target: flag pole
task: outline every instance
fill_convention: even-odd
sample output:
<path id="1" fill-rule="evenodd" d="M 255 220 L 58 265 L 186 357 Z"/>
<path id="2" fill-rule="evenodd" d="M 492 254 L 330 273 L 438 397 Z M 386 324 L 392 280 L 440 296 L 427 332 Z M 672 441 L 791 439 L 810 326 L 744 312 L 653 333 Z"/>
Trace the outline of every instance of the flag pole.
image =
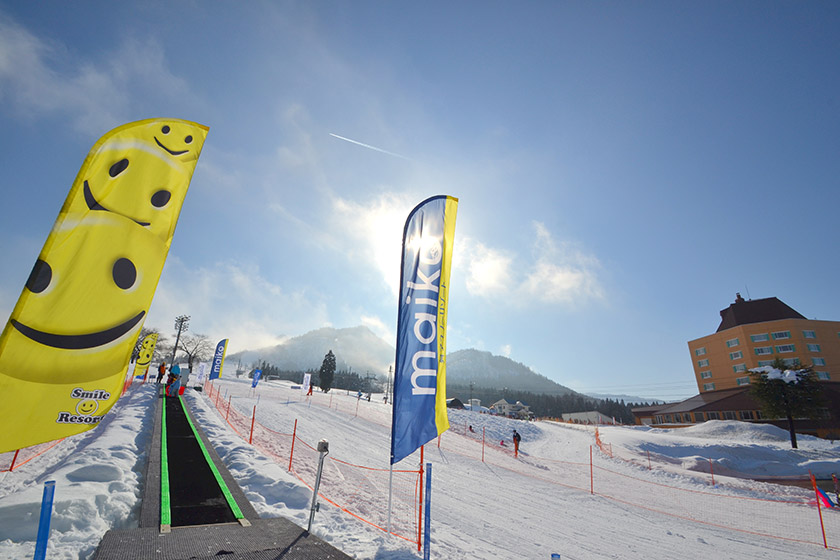
<path id="1" fill-rule="evenodd" d="M 389 492 L 388 499 L 387 522 L 387 531 L 390 535 L 391 531 L 391 520 L 392 498 L 392 492 L 393 470 L 393 463 L 390 464 L 389 479 Z"/>

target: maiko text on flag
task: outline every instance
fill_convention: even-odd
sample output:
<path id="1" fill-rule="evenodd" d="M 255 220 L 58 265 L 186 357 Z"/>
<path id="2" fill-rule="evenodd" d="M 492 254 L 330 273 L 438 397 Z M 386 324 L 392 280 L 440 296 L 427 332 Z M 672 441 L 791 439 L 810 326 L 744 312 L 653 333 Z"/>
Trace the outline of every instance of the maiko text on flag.
<path id="1" fill-rule="evenodd" d="M 446 326 L 449 298 L 449 279 L 458 199 L 448 196 L 435 196 L 424 201 L 411 212 L 406 222 L 403 237 L 394 386 L 391 450 L 391 464 L 395 464 L 435 437 L 447 430 L 449 426 L 446 405 Z"/>

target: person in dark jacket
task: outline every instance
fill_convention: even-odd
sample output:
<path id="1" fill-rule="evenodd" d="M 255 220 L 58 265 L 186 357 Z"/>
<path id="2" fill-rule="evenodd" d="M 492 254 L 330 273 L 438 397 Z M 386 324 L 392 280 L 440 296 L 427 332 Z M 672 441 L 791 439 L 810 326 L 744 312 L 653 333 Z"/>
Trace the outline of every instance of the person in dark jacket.
<path id="1" fill-rule="evenodd" d="M 512 437 L 514 444 L 515 453 L 515 457 L 518 457 L 519 444 L 520 444 L 521 437 L 519 433 L 514 429 L 513 432 L 513 437 Z"/>

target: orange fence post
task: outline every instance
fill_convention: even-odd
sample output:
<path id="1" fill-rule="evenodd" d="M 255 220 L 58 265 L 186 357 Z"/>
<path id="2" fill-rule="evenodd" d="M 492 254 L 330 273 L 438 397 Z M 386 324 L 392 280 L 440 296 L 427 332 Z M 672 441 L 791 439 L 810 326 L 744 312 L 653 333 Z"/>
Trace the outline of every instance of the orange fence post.
<path id="1" fill-rule="evenodd" d="M 249 444 L 252 444 L 255 419 L 256 404 L 255 406 L 254 404 L 253 410 L 251 426 L 250 434 L 249 439 Z"/>
<path id="2" fill-rule="evenodd" d="M 16 450 L 11 463 L 9 470 L 9 472 L 13 471 L 20 449 L 19 449 L 17 450 Z"/>
<path id="3" fill-rule="evenodd" d="M 824 545 L 826 549 L 828 548 L 827 543 L 824 525 L 823 518 L 821 511 L 821 499 L 816 482 L 815 477 L 809 469 L 809 472 L 816 497 L 817 506 L 822 533 Z"/>
<path id="4" fill-rule="evenodd" d="M 297 419 L 295 419 L 293 434 L 292 438 L 292 442 L 290 454 L 289 466 L 288 471 L 292 471 L 292 462 L 294 450 L 296 435 Z"/>

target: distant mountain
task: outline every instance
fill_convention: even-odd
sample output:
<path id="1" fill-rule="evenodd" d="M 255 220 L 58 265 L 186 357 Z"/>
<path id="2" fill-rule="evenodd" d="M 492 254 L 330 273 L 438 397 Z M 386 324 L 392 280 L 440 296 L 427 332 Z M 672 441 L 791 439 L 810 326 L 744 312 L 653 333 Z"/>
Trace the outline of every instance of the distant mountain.
<path id="1" fill-rule="evenodd" d="M 606 399 L 610 399 L 614 401 L 623 401 L 626 403 L 642 403 L 663 404 L 665 401 L 660 400 L 620 394 L 585 393 L 588 396 L 594 398 L 603 400 Z"/>
<path id="2" fill-rule="evenodd" d="M 466 349 L 447 354 L 447 384 L 469 385 L 473 381 L 475 386 L 496 389 L 507 389 L 541 394 L 560 395 L 575 394 L 576 392 L 551 380 L 544 376 L 536 373 L 527 366 L 504 357 L 494 355 L 488 352 L 471 349 Z"/>
<path id="3" fill-rule="evenodd" d="M 368 372 L 384 378 L 387 374 L 389 365 L 394 361 L 395 351 L 393 347 L 364 326 L 358 327 L 338 329 L 332 328 L 322 328 L 288 340 L 278 345 L 254 350 L 248 350 L 229 355 L 225 359 L 227 367 L 240 361 L 249 366 L 263 360 L 285 371 L 305 371 L 320 368 L 326 354 L 331 350 L 336 358 L 337 370 L 346 370 L 350 368 L 361 376 Z"/>
<path id="4" fill-rule="evenodd" d="M 338 371 L 350 369 L 362 375 L 369 372 L 384 380 L 390 366 L 394 362 L 395 350 L 393 346 L 377 336 L 365 326 L 349 328 L 322 328 L 288 340 L 278 345 L 231 354 L 226 357 L 226 368 L 240 360 L 248 367 L 263 360 L 285 371 L 303 371 L 316 369 L 320 367 L 327 352 L 333 350 Z M 447 357 L 447 383 L 468 386 L 471 381 L 477 387 L 555 395 L 578 394 L 572 390 L 536 373 L 527 366 L 504 357 L 473 349 L 466 349 L 449 353 Z"/>

